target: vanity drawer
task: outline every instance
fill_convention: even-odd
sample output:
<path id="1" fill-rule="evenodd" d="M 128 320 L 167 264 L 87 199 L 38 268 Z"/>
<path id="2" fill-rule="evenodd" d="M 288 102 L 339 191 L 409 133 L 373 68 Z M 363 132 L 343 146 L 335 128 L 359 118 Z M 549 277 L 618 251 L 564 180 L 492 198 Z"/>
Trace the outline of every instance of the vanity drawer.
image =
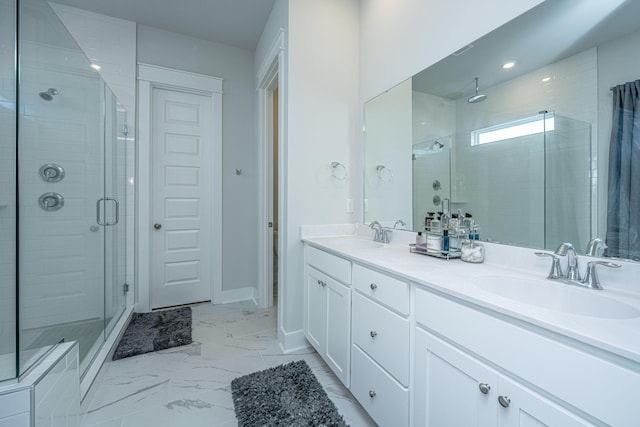
<path id="1" fill-rule="evenodd" d="M 311 246 L 305 244 L 305 262 L 311 265 L 332 277 L 345 284 L 351 284 L 351 262 L 343 258 L 334 255 Z"/>
<path id="2" fill-rule="evenodd" d="M 401 317 L 379 304 L 357 293 L 352 293 L 352 337 L 354 343 L 385 369 L 402 384 L 407 386 L 409 382 L 410 327 L 408 320 Z"/>
<path id="3" fill-rule="evenodd" d="M 393 309 L 406 316 L 409 316 L 410 304 L 410 288 L 407 283 L 359 265 L 354 264 L 353 273 L 353 282 L 354 288 L 371 298 Z"/>
<path id="4" fill-rule="evenodd" d="M 381 426 L 408 426 L 409 399 L 408 391 L 399 384 L 364 353 L 353 345 L 352 374 L 352 381 L 351 392 L 377 424 Z"/>

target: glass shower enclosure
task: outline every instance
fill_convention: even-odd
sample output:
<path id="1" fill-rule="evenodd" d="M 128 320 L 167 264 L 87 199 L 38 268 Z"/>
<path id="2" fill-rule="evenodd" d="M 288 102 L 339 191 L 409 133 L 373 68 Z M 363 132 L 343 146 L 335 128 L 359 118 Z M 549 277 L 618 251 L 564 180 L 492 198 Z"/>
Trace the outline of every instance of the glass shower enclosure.
<path id="1" fill-rule="evenodd" d="M 3 260 L 0 264 L 3 342 L 0 357 L 0 380 L 19 377 L 59 342 L 78 341 L 82 376 L 123 312 L 126 304 L 127 250 L 126 204 L 129 185 L 126 166 L 132 151 L 127 139 L 126 112 L 48 4 L 41 0 L 0 0 L 2 15 L 1 43 L 2 103 L 2 153 L 0 215 Z"/>

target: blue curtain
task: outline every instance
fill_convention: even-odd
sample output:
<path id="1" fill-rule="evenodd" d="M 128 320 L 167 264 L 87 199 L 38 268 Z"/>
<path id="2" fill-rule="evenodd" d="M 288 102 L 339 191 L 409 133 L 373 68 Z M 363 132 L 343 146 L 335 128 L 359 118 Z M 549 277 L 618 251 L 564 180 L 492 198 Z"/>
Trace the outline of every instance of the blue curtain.
<path id="1" fill-rule="evenodd" d="M 613 90 L 613 123 L 609 154 L 609 172 L 606 243 L 608 247 L 607 256 L 640 260 L 640 80 L 616 86 Z"/>

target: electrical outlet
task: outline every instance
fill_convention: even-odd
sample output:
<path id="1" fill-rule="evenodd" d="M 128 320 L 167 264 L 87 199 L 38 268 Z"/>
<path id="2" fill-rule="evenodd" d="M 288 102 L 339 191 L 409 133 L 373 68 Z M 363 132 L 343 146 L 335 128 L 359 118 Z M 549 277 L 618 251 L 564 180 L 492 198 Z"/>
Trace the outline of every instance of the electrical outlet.
<path id="1" fill-rule="evenodd" d="M 346 213 L 354 213 L 354 210 L 353 199 L 349 198 L 347 200 L 346 198 L 345 210 L 346 208 Z"/>

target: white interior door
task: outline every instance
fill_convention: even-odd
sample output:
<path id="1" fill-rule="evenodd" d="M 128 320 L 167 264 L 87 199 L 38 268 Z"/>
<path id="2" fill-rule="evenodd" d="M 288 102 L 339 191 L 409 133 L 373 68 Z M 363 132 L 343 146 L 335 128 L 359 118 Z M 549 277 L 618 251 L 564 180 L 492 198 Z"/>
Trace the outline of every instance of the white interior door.
<path id="1" fill-rule="evenodd" d="M 211 237 L 212 185 L 212 140 L 213 132 L 211 120 L 212 98 L 208 96 L 154 87 L 152 94 L 152 183 L 151 286 L 151 308 L 157 308 L 211 300 Z"/>

